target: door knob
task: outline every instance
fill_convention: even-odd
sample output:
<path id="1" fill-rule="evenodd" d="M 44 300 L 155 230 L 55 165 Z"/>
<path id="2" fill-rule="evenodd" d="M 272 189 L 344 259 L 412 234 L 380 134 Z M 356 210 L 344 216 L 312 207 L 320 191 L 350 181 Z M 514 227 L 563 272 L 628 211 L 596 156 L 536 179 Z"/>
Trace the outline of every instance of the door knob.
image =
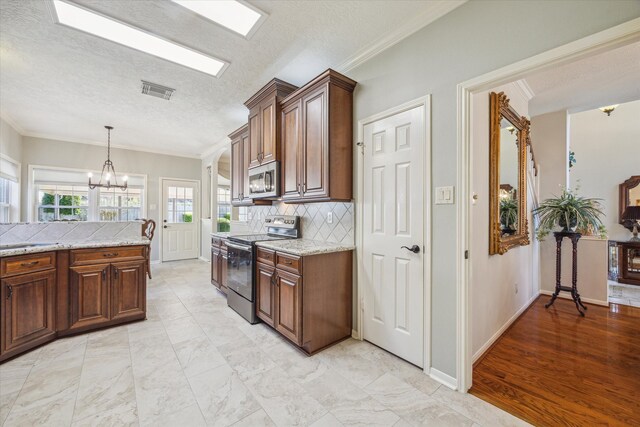
<path id="1" fill-rule="evenodd" d="M 400 248 L 406 249 L 416 254 L 420 252 L 420 248 L 418 245 L 414 245 L 411 247 L 403 246 Z"/>
<path id="2" fill-rule="evenodd" d="M 170 226 L 164 225 L 163 228 L 165 228 L 165 229 L 169 227 Z"/>

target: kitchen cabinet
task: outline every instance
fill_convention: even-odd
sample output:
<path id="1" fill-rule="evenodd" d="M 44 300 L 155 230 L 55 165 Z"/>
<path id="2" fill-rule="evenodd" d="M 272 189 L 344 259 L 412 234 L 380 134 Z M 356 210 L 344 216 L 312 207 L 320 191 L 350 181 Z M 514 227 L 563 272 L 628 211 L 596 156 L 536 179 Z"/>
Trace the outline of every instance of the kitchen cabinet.
<path id="1" fill-rule="evenodd" d="M 256 267 L 257 287 L 257 296 L 256 315 L 286 338 L 308 354 L 312 354 L 351 335 L 352 309 L 352 251 L 345 251 L 305 256 L 297 256 L 259 247 Z"/>
<path id="2" fill-rule="evenodd" d="M 228 254 L 226 244 L 226 240 L 218 237 L 212 237 L 211 244 L 211 283 L 226 295 L 227 293 L 227 266 Z"/>
<path id="3" fill-rule="evenodd" d="M 121 323 L 127 321 L 144 319 L 146 315 L 146 248 L 141 246 L 70 250 L 69 285 L 69 301 L 70 323 L 68 329 L 63 334 L 73 333 Z"/>
<path id="4" fill-rule="evenodd" d="M 29 266 L 42 271 L 29 272 L 24 271 L 16 271 L 1 279 L 1 289 L 0 296 L 2 303 L 2 312 L 0 316 L 0 361 L 54 339 L 56 335 L 55 318 L 55 303 L 56 281 L 55 264 L 50 265 L 48 269 L 43 269 L 35 263 L 33 256 L 14 257 L 10 262 Z M 43 255 L 55 260 L 55 253 L 48 253 Z M 7 262 L 3 260 L 3 273 Z"/>
<path id="5" fill-rule="evenodd" d="M 249 169 L 258 166 L 279 160 L 280 135 L 281 131 L 280 126 L 281 101 L 298 87 L 278 79 L 273 79 L 252 97 L 244 103 L 249 110 L 248 127 L 248 145 Z"/>
<path id="6" fill-rule="evenodd" d="M 352 199 L 352 171 L 353 153 L 352 112 L 353 104 L 352 95 L 356 82 L 332 70 L 328 70 L 309 83 L 292 93 L 282 101 L 282 188 L 282 200 L 292 203 L 331 201 L 348 201 Z"/>
<path id="7" fill-rule="evenodd" d="M 231 203 L 235 206 L 241 206 L 262 205 L 271 204 L 271 201 L 263 200 L 254 200 L 249 197 L 249 167 L 250 161 L 248 124 L 228 135 L 231 140 Z"/>

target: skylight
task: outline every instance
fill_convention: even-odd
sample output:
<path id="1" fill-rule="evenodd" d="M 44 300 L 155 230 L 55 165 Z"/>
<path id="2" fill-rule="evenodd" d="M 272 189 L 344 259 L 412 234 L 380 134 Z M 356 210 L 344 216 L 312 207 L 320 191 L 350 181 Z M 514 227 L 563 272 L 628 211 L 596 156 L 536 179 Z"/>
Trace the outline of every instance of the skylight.
<path id="1" fill-rule="evenodd" d="M 242 2 L 234 0 L 217 0 L 213 1 L 193 0 L 171 0 L 174 2 L 208 19 L 233 31 L 245 37 L 249 37 L 266 15 L 262 12 Z"/>
<path id="2" fill-rule="evenodd" d="M 60 0 L 53 0 L 57 22 L 79 30 L 152 55 L 216 77 L 219 77 L 226 67 L 228 63 L 161 38 L 136 28 L 83 8 Z"/>

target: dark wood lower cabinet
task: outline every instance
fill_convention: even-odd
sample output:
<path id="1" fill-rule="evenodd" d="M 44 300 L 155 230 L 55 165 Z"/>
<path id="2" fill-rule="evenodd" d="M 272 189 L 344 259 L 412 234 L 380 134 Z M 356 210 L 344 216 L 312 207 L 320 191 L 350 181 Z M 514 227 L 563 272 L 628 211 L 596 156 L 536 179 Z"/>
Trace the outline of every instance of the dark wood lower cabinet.
<path id="1" fill-rule="evenodd" d="M 1 326 L 3 339 L 0 345 L 2 355 L 8 357 L 21 352 L 55 338 L 56 333 L 55 322 L 55 270 L 30 273 L 2 279 L 2 290 L 1 294 L 2 302 Z"/>
<path id="2" fill-rule="evenodd" d="M 302 320 L 301 314 L 302 306 L 302 277 L 297 275 L 278 270 L 276 278 L 276 292 L 277 322 L 275 326 L 276 330 L 293 342 L 302 346 L 302 330 L 301 326 Z"/>
<path id="3" fill-rule="evenodd" d="M 259 248 L 260 261 L 256 265 L 257 289 L 256 315 L 308 354 L 312 354 L 320 350 L 351 336 L 352 318 L 352 251 L 347 251 L 299 257 Z"/>
<path id="4" fill-rule="evenodd" d="M 256 315 L 264 322 L 273 327 L 275 326 L 275 312 L 274 308 L 275 300 L 275 267 L 261 263 L 257 263 L 256 278 L 257 283 L 256 304 Z"/>
<path id="5" fill-rule="evenodd" d="M 226 247 L 226 240 L 215 237 L 212 238 L 211 257 L 211 283 L 226 295 L 227 293 L 227 269 L 228 253 Z"/>
<path id="6" fill-rule="evenodd" d="M 77 329 L 101 324 L 110 320 L 109 288 L 110 286 L 110 264 L 93 265 L 70 267 L 70 276 L 71 320 L 70 329 Z"/>
<path id="7" fill-rule="evenodd" d="M 112 278 L 111 315 L 111 319 L 122 319 L 143 316 L 146 312 L 146 300 L 145 261 L 129 262 L 115 263 L 111 265 Z"/>

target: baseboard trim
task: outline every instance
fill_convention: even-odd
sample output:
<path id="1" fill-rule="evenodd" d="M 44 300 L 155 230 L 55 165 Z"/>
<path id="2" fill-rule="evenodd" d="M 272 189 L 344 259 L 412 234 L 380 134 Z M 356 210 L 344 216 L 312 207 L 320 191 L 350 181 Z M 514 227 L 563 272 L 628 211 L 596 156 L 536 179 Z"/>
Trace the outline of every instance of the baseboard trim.
<path id="1" fill-rule="evenodd" d="M 429 371 L 429 376 L 436 381 L 448 387 L 453 390 L 457 390 L 457 380 L 449 375 L 442 372 L 432 367 Z"/>
<path id="2" fill-rule="evenodd" d="M 608 301 L 604 301 L 588 298 L 581 297 L 582 302 L 597 305 L 608 307 L 609 306 L 609 302 Z M 559 298 L 567 299 L 571 300 L 572 299 L 571 295 L 563 292 L 558 295 Z M 551 296 L 553 293 L 553 291 L 542 290 L 539 292 L 543 295 L 546 295 Z"/>
<path id="3" fill-rule="evenodd" d="M 352 330 L 351 337 L 357 340 L 361 340 L 360 336 L 359 335 L 357 330 L 353 329 Z"/>
<path id="4" fill-rule="evenodd" d="M 197 258 L 205 262 L 210 263 L 210 260 L 206 258 L 201 256 L 202 257 Z"/>
<path id="5" fill-rule="evenodd" d="M 160 264 L 163 262 L 160 260 L 152 260 L 151 263 L 151 265 L 155 265 Z"/>
<path id="6" fill-rule="evenodd" d="M 532 298 L 519 309 L 490 339 L 473 355 L 472 360 L 472 364 L 475 364 L 494 344 L 506 331 L 533 303 L 538 297 L 539 297 L 540 293 L 536 293 Z"/>

